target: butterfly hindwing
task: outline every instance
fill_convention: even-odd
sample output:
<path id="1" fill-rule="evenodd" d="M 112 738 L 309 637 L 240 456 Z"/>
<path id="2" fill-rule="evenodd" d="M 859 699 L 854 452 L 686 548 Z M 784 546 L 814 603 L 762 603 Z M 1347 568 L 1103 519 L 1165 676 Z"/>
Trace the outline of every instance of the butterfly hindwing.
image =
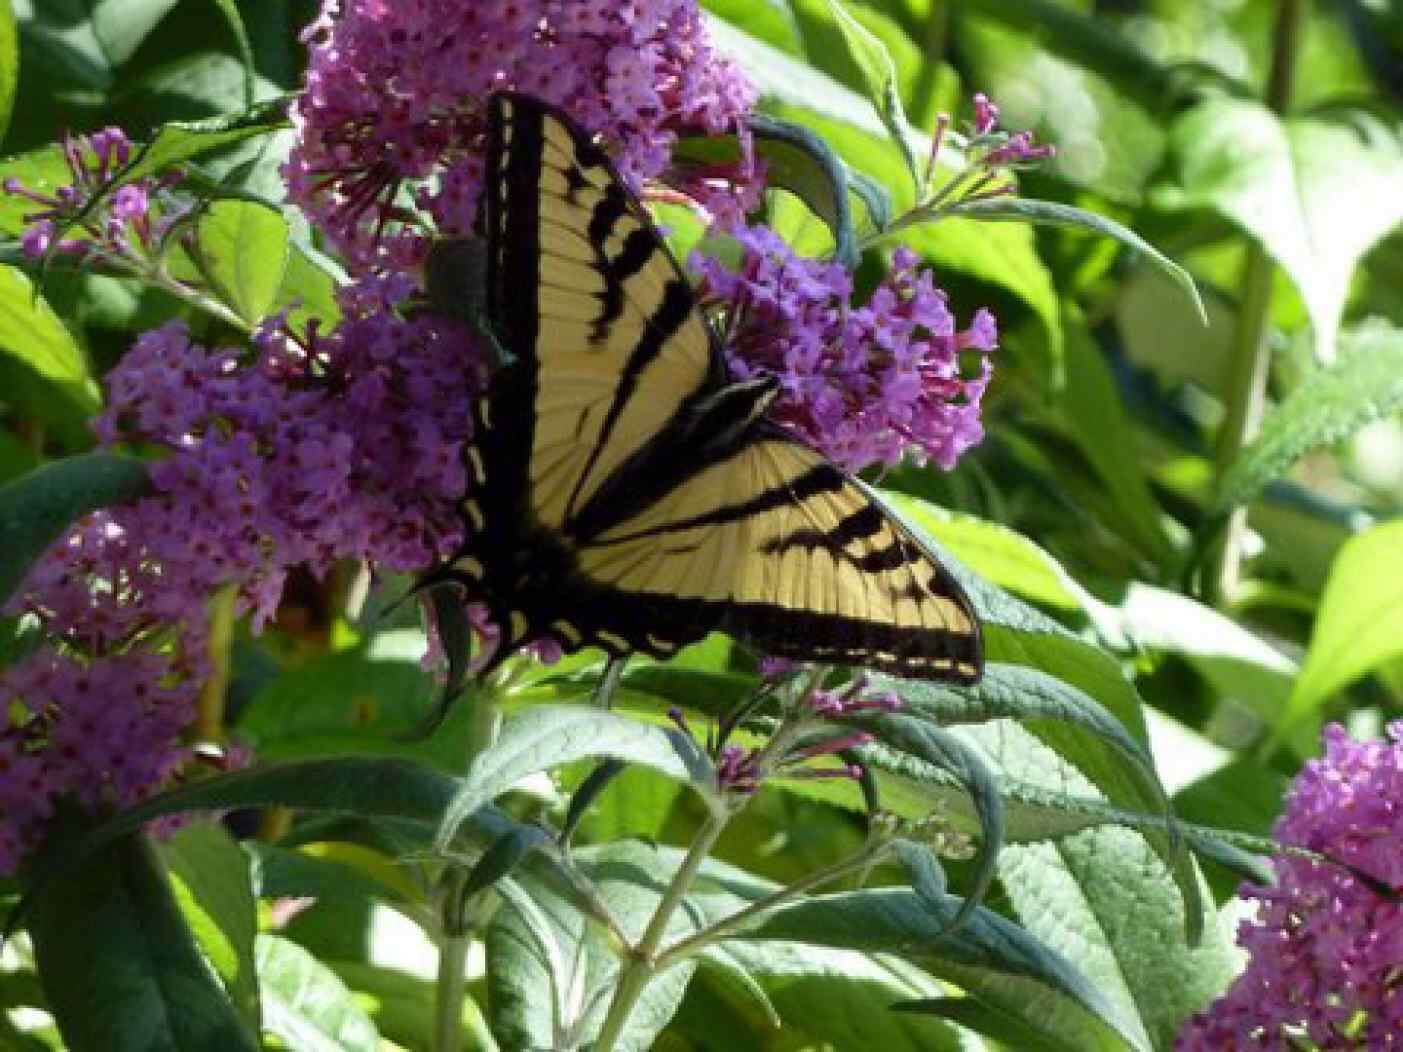
<path id="1" fill-rule="evenodd" d="M 809 448 L 777 432 L 762 429 L 725 460 L 688 479 L 642 515 L 581 544 L 579 570 L 591 582 L 613 593 L 613 608 L 626 609 L 632 600 L 651 605 L 675 599 L 711 613 L 719 624 L 768 653 L 801 659 L 865 665 L 897 673 L 970 681 L 978 678 L 981 662 L 978 624 L 963 591 L 934 556 L 859 484 Z M 697 636 L 685 631 L 670 639 L 669 626 L 655 620 L 638 649 L 660 655 Z M 613 634 L 628 636 L 627 614 L 620 614 Z"/>

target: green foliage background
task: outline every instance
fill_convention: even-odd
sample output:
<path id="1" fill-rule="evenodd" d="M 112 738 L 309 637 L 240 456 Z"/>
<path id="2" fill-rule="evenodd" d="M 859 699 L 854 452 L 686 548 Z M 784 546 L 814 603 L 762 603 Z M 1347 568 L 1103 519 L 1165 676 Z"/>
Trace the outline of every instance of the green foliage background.
<path id="1" fill-rule="evenodd" d="M 913 144 L 978 89 L 1002 104 L 1004 125 L 1057 144 L 1056 162 L 1020 180 L 1024 198 L 1094 212 L 1126 227 L 1193 275 L 1207 318 L 1154 256 L 1084 226 L 952 218 L 899 234 L 934 266 L 960 318 L 989 305 L 1004 333 L 981 444 L 950 474 L 903 467 L 880 481 L 900 509 L 971 571 L 994 665 L 979 690 L 904 689 L 912 706 L 980 752 L 996 772 L 1007 841 L 985 912 L 965 940 L 942 944 L 907 874 L 886 865 L 867 880 L 886 898 L 859 898 L 854 879 L 679 969 L 645 995 L 663 1005 L 624 1047 L 674 1049 L 1168 1048 L 1180 1023 L 1222 991 L 1236 969 L 1232 891 L 1247 863 L 1220 840 L 1188 830 L 1201 872 L 1166 837 L 1148 757 L 1183 822 L 1265 835 L 1327 719 L 1375 736 L 1403 697 L 1403 457 L 1403 137 L 1403 8 L 1396 1 L 1180 3 L 1169 0 L 853 0 L 847 35 L 827 0 L 711 0 L 713 36 L 761 86 L 764 112 L 818 130 L 854 175 L 885 187 L 898 214 L 912 203 L 905 158 L 887 126 L 908 120 Z M 512 771 L 464 770 L 477 727 L 466 703 L 428 743 L 402 740 L 434 701 L 412 616 L 382 616 L 393 582 L 349 617 L 350 568 L 326 582 L 296 581 L 277 626 L 257 637 L 240 627 L 230 648 L 230 728 L 267 760 L 306 764 L 155 807 L 305 806 L 314 817 L 263 811 L 262 839 L 242 849 L 215 825 L 195 824 L 165 844 L 72 833 L 78 865 L 62 866 L 0 961 L 0 1050 L 64 1047 L 43 1009 L 60 1017 L 70 1048 L 258 1048 L 258 1033 L 299 1049 L 433 1048 L 437 870 L 426 861 L 437 813 L 521 787 L 464 825 L 467 843 L 522 848 L 484 945 L 490 973 L 472 963 L 460 1029 L 470 1047 L 513 1048 L 550 1039 L 547 990 L 607 958 L 551 861 L 523 831 L 536 817 L 558 822 L 609 732 L 632 765 L 582 819 L 574 861 L 624 919 L 646 918 L 658 895 L 619 874 L 672 868 L 706 815 L 656 730 L 668 703 L 715 714 L 750 683 L 744 659 L 716 637 L 666 667 L 634 665 L 615 708 L 645 721 L 639 738 L 592 713 L 572 740 L 542 705 L 586 698 L 599 669 L 588 655 L 520 677 L 501 700 L 528 760 Z M 117 123 L 245 198 L 220 202 L 200 229 L 211 258 L 227 263 L 226 302 L 247 319 L 299 299 L 305 312 L 329 314 L 332 282 L 303 219 L 283 207 L 277 167 L 289 140 L 248 109 L 298 88 L 309 3 L 146 0 L 0 0 L 0 173 L 39 186 L 63 180 L 55 135 Z M 0 242 L 0 485 L 0 584 L 7 595 L 32 555 L 78 513 L 133 492 L 130 464 L 87 455 L 103 377 L 138 332 L 190 308 L 127 280 L 54 269 L 39 278 L 12 242 Z M 861 801 L 851 788 L 804 781 L 767 789 L 716 845 L 696 907 L 718 917 L 850 854 L 863 843 Z M 973 836 L 991 829 L 962 784 L 902 756 L 882 766 L 885 806 L 913 818 L 937 808 Z M 832 235 L 796 198 L 774 197 L 771 221 L 808 251 L 831 251 Z M 176 1005 L 167 1045 L 144 1044 L 119 1022 Z M 532 939 L 585 950 L 554 973 L 531 951 Z M 0 195 L 0 238 L 21 231 L 24 202 Z M 219 978 L 174 996 L 161 976 L 199 974 L 207 961 Z M 853 195 L 859 239 L 878 221 L 871 195 Z M 274 901 L 315 895 L 315 904 L 274 924 Z M 1025 937 L 1033 937 L 1022 970 L 994 942 Z M 952 891 L 969 890 L 974 863 L 946 863 Z M 23 645 L 19 626 L 6 624 L 0 657 Z M 68 920 L 97 902 L 96 919 L 72 932 Z M 245 115 L 193 130 L 168 123 Z M 0 902 L 19 900 L 19 883 L 0 881 Z M 881 264 L 869 254 L 857 273 L 870 283 Z M 315 766 L 352 753 L 365 767 Z"/>

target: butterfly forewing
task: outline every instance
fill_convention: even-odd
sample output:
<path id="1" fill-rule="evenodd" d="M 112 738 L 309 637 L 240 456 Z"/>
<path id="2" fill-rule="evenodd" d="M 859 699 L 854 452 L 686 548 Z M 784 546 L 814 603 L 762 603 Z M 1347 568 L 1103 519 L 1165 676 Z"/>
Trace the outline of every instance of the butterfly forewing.
<path id="1" fill-rule="evenodd" d="M 640 206 L 623 184 L 604 153 L 539 102 L 522 96 L 498 95 L 491 102 L 492 143 L 487 161 L 488 207 L 490 316 L 501 326 L 498 336 L 520 360 L 509 382 L 497 386 L 489 410 L 494 418 L 507 419 L 521 449 L 501 450 L 502 470 L 511 471 L 522 455 L 530 466 L 524 478 L 530 512 L 542 526 L 568 531 L 571 519 L 622 464 L 638 452 L 707 381 L 713 370 L 711 336 L 694 307 L 691 289 Z"/>

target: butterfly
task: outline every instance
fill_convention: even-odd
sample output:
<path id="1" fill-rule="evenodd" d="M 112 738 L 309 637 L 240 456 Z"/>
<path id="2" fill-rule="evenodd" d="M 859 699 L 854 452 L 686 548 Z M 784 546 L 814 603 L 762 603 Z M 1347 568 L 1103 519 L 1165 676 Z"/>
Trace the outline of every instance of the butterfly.
<path id="1" fill-rule="evenodd" d="M 487 607 L 503 638 L 488 668 L 524 644 L 549 638 L 566 653 L 597 646 L 617 659 L 636 651 L 662 659 L 718 628 L 773 656 L 824 663 L 862 665 L 906 676 L 973 682 L 982 670 L 980 629 L 971 604 L 947 569 L 861 484 L 765 416 L 779 389 L 775 377 L 729 382 L 717 335 L 661 236 L 602 148 L 562 111 L 527 95 L 502 93 L 488 99 L 484 196 L 479 220 L 485 253 L 482 329 L 505 353 L 486 394 L 471 406 L 474 436 L 465 453 L 470 485 L 461 506 L 467 540 L 426 582 L 456 581 Z"/>

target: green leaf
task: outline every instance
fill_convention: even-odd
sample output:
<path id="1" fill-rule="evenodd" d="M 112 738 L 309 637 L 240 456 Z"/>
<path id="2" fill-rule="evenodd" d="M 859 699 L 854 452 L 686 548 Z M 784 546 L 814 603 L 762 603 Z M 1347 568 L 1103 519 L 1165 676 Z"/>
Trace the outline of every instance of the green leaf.
<path id="1" fill-rule="evenodd" d="M 846 42 L 851 56 L 865 79 L 870 99 L 887 130 L 891 140 L 901 152 L 913 186 L 919 188 L 923 173 L 907 137 L 909 130 L 901 98 L 896 68 L 890 54 L 882 41 L 851 14 L 840 0 L 826 0 L 830 18 Z"/>
<path id="2" fill-rule="evenodd" d="M 534 825 L 520 825 L 504 833 L 487 848 L 468 874 L 459 896 L 464 902 L 496 884 L 511 873 L 526 856 L 536 849 L 553 841 L 553 837 L 543 827 Z"/>
<path id="3" fill-rule="evenodd" d="M 3 141 L 10 122 L 18 79 L 20 58 L 17 33 L 11 0 L 0 0 L 0 143 Z"/>
<path id="4" fill-rule="evenodd" d="M 252 890 L 247 855 L 222 827 L 207 821 L 188 825 L 159 848 L 169 870 L 175 896 L 201 950 L 221 979 L 233 1004 L 255 1032 L 260 1028 L 260 999 L 254 957 L 254 941 L 257 931 L 256 901 Z"/>
<path id="5" fill-rule="evenodd" d="M 138 835 L 118 839 L 84 865 L 68 868 L 35 892 L 28 925 L 49 1005 L 70 1052 L 147 1052 L 156 1048 L 179 1052 L 219 1049 L 257 1051 L 255 1035 L 226 997 L 225 992 L 195 945 L 152 848 Z M 66 843 L 70 830 L 50 834 Z"/>
<path id="6" fill-rule="evenodd" d="M 974 572 L 1002 588 L 1033 602 L 1071 612 L 1084 610 L 1093 599 L 1048 552 L 1029 538 L 996 522 L 951 512 L 901 492 L 881 490 L 883 501 L 893 504 L 953 552 Z"/>
<path id="7" fill-rule="evenodd" d="M 1103 995 L 1117 1005 L 1120 1015 L 1135 1019 L 1135 1029 L 1150 1048 L 1169 1048 L 1184 1018 L 1208 1005 L 1236 974 L 1238 963 L 1229 932 L 1222 931 L 1213 912 L 1205 912 L 1206 934 L 1194 949 L 1184 939 L 1184 902 L 1170 875 L 1142 836 L 1126 829 L 1109 826 L 1082 832 L 1050 843 L 1009 846 L 1000 860 L 1000 883 L 1025 929 L 1049 945 L 1076 945 L 1078 966 Z"/>
<path id="8" fill-rule="evenodd" d="M 942 916 L 913 892 L 896 889 L 875 889 L 814 897 L 781 909 L 731 944 L 771 939 L 874 953 L 892 953 L 954 983 L 1004 1012 L 1062 1040 L 1076 1039 L 1084 1049 L 1148 1048 L 1135 1022 L 1110 1001 L 1067 960 L 1014 923 L 980 907 L 962 929 L 945 931 L 962 904 L 958 898 L 947 896 Z"/>
<path id="9" fill-rule="evenodd" d="M 333 858 L 319 857 L 308 852 L 250 841 L 242 846 L 252 858 L 256 894 L 262 898 L 297 897 L 348 897 L 379 901 L 400 906 L 409 905 L 416 900 L 405 888 L 378 878 L 367 867 L 351 865 Z"/>
<path id="10" fill-rule="evenodd" d="M 13 267 L 0 266 L 0 351 L 14 357 L 46 381 L 54 385 L 86 413 L 95 412 L 100 404 L 100 396 L 84 354 L 72 334 L 23 272 Z"/>
<path id="11" fill-rule="evenodd" d="M 706 23 L 713 45 L 743 68 L 771 109 L 777 103 L 811 113 L 861 131 L 873 145 L 894 159 L 893 174 L 901 174 L 908 170 L 900 158 L 899 149 L 889 141 L 886 126 L 866 99 L 812 66 L 712 15 L 707 15 Z M 825 133 L 825 138 L 843 153 L 842 146 Z M 900 188 L 909 200 L 911 188 L 907 185 Z M 897 189 L 889 180 L 882 180 L 893 190 Z M 792 113 L 785 111 L 783 115 L 789 119 Z M 851 164 L 853 157 L 844 155 Z M 818 127 L 821 134 L 828 130 Z"/>
<path id="12" fill-rule="evenodd" d="M 1162 513 L 1150 489 L 1135 452 L 1139 440 L 1103 354 L 1078 315 L 1066 329 L 1066 384 L 1059 393 L 1059 410 L 1063 429 L 1092 465 L 1122 514 L 1116 528 L 1145 555 L 1162 565 L 1172 561 L 1173 551 L 1161 519 Z"/>
<path id="13" fill-rule="evenodd" d="M 1204 326 L 1208 324 L 1207 313 L 1195 283 L 1188 271 L 1170 259 L 1134 231 L 1103 215 L 1058 202 L 1010 196 L 961 201 L 949 207 L 949 212 L 983 221 L 1011 221 L 1083 230 L 1108 237 L 1145 256 L 1183 291 Z"/>
<path id="14" fill-rule="evenodd" d="M 244 69 L 243 103 L 246 108 L 253 106 L 256 80 L 256 63 L 250 39 L 237 5 L 236 0 L 213 0 L 216 6 L 225 19 L 234 38 L 240 61 Z"/>
<path id="15" fill-rule="evenodd" d="M 1149 752 L 1101 705 L 1071 684 L 1033 667 L 988 661 L 981 681 L 969 687 L 954 688 L 931 681 L 902 680 L 869 674 L 872 683 L 899 694 L 911 714 L 942 725 L 982 723 L 997 719 L 1018 719 L 1074 763 L 1080 762 L 1097 774 L 1119 767 L 1128 768 L 1138 789 L 1116 794 L 1122 779 L 1101 777 L 1104 791 L 1121 796 L 1120 802 L 1138 805 L 1164 803 Z"/>
<path id="16" fill-rule="evenodd" d="M 407 820 L 427 828 L 436 824 L 457 786 L 456 780 L 429 767 L 406 760 L 342 757 L 297 763 L 273 764 L 209 778 L 163 793 L 122 812 L 84 836 L 56 846 L 28 876 L 28 887 L 36 889 L 67 867 L 76 867 L 88 856 L 161 816 L 201 811 L 280 806 L 341 814 L 367 819 Z M 473 832 L 496 838 L 506 826 L 501 820 L 482 814 L 483 823 Z"/>
<path id="17" fill-rule="evenodd" d="M 144 463 L 132 458 L 110 454 L 94 453 L 58 460 L 0 487 L 0 567 L 0 603 L 7 601 L 26 576 L 31 565 L 76 519 L 100 507 L 134 501 L 147 492 L 148 480 Z"/>
<path id="18" fill-rule="evenodd" d="M 1377 525 L 1347 541 L 1336 558 L 1325 588 L 1308 649 L 1278 731 L 1278 738 L 1305 718 L 1317 716 L 1321 704 L 1346 685 L 1403 653 L 1403 566 L 1403 519 Z"/>
<path id="19" fill-rule="evenodd" d="M 1180 655 L 1220 693 L 1244 699 L 1266 718 L 1274 720 L 1289 693 L 1298 671 L 1296 663 L 1267 642 L 1219 612 L 1180 593 L 1132 581 L 1115 609 L 1107 608 L 1097 623 L 1104 628 L 1113 621 L 1123 636 L 1125 648 Z"/>
<path id="20" fill-rule="evenodd" d="M 262 987 L 266 1030 L 295 1052 L 379 1052 L 380 1042 L 374 1023 L 357 1004 L 341 979 L 304 948 L 279 936 L 264 933 L 257 936 L 256 961 Z"/>
<path id="21" fill-rule="evenodd" d="M 440 848 L 448 842 L 462 821 L 526 776 L 584 758 L 611 757 L 651 768 L 681 783 L 692 785 L 709 799 L 716 781 L 711 764 L 692 738 L 676 729 L 659 727 L 590 707 L 541 705 L 524 710 L 506 721 L 494 747 L 477 757 L 444 816 L 438 838 Z"/>
<path id="22" fill-rule="evenodd" d="M 1158 61 L 1115 21 L 1092 11 L 1066 6 L 1053 0 L 968 0 L 969 12 L 1034 36 L 1040 45 L 1070 63 L 1103 76 L 1120 91 L 1154 113 L 1163 112 L 1197 87 L 1177 64 Z M 921 0 L 924 7 L 940 0 Z"/>
<path id="23" fill-rule="evenodd" d="M 401 1048 L 408 1050 L 432 1048 L 435 1004 L 435 983 L 395 968 L 342 960 L 327 960 L 328 964 L 353 992 L 373 1020 L 382 1038 L 381 1048 L 386 1052 Z M 478 1052 L 499 1052 L 477 1002 L 470 996 L 464 999 L 462 1020 L 466 1038 L 464 1048 Z"/>
<path id="24" fill-rule="evenodd" d="M 1079 1052 L 1083 1046 L 1058 1040 L 1039 1027 L 1025 1020 L 1010 1017 L 983 1004 L 977 997 L 967 995 L 959 997 L 944 997 L 898 1003 L 891 1006 L 894 1011 L 934 1015 L 958 1024 L 964 1028 L 993 1039 L 1008 1048 L 1035 1048 L 1042 1052 Z"/>
<path id="25" fill-rule="evenodd" d="M 505 900 L 486 935 L 492 1030 L 505 1049 L 583 1047 L 597 1035 L 619 978 L 620 961 L 616 946 L 598 924 L 588 922 L 570 903 L 532 881 L 519 888 L 508 880 L 497 887 Z M 654 912 L 679 858 L 677 853 L 632 841 L 577 852 L 576 861 L 630 941 L 638 941 Z M 631 1052 L 645 1052 L 676 1009 L 697 964 L 690 960 L 652 977 L 615 1048 Z M 668 942 L 693 933 L 700 923 L 690 910 L 678 910 L 668 930 Z"/>
<path id="26" fill-rule="evenodd" d="M 783 1020 L 759 979 L 725 946 L 719 944 L 705 948 L 698 957 L 699 973 L 704 974 L 725 998 L 756 1009 L 763 1015 L 770 1028 L 780 1030 L 784 1025 Z"/>
<path id="27" fill-rule="evenodd" d="M 767 184 L 787 190 L 801 199 L 815 215 L 824 221 L 833 237 L 835 258 L 850 270 L 856 267 L 859 257 L 849 202 L 849 180 L 846 166 L 825 140 L 804 126 L 757 114 L 749 122 L 756 156 L 764 162 Z M 673 149 L 673 163 L 681 162 L 683 173 L 688 164 L 704 165 L 733 164 L 740 160 L 739 144 L 735 135 L 682 137 Z"/>
<path id="28" fill-rule="evenodd" d="M 164 124 L 121 174 L 122 181 L 130 181 L 160 174 L 173 166 L 253 137 L 264 135 L 288 127 L 284 112 L 287 99 L 273 99 L 258 104 L 242 112 L 195 121 L 175 121 Z"/>
<path id="29" fill-rule="evenodd" d="M 893 957 L 797 942 L 732 940 L 712 949 L 724 952 L 729 970 L 711 966 L 716 957 L 708 951 L 669 1030 L 691 1039 L 695 1048 L 881 1050 L 885 1052 L 960 1052 L 965 1048 L 954 1028 L 938 1020 L 889 1012 L 894 1001 L 933 996 L 942 989 L 938 982 L 920 969 Z M 752 982 L 766 1002 L 759 1003 L 742 976 Z"/>
<path id="30" fill-rule="evenodd" d="M 1337 331 L 1352 273 L 1368 250 L 1403 219 L 1403 197 L 1396 190 L 1403 177 L 1403 142 L 1391 127 L 1364 111 L 1350 112 L 1349 119 L 1318 117 L 1280 117 L 1259 103 L 1237 98 L 1215 98 L 1193 107 L 1177 120 L 1171 133 L 1171 149 L 1178 163 L 1178 185 L 1163 188 L 1156 202 L 1165 208 L 1214 208 L 1255 237 L 1288 274 L 1300 292 L 1314 328 L 1317 358 L 1328 363 L 1334 359 Z"/>
<path id="31" fill-rule="evenodd" d="M 287 309 L 289 324 L 295 329 L 304 330 L 311 319 L 318 319 L 324 331 L 333 328 L 341 317 L 341 309 L 335 297 L 338 280 L 318 254 L 294 241 L 291 245 L 282 282 L 272 307 L 272 311 Z"/>
<path id="32" fill-rule="evenodd" d="M 933 724 L 902 713 L 891 713 L 862 723 L 873 727 L 882 744 L 901 751 L 952 775 L 968 793 L 980 825 L 980 848 L 968 894 L 958 909 L 949 919 L 950 926 L 957 928 L 967 922 L 973 910 L 981 903 L 994 877 L 999 852 L 1003 846 L 1005 827 L 1003 803 L 994 774 L 976 751 L 957 736 Z M 928 886 L 924 891 L 917 889 L 922 898 L 931 898 Z"/>
<path id="33" fill-rule="evenodd" d="M 211 202 L 196 226 L 196 242 L 202 271 L 215 293 L 236 311 L 249 325 L 255 324 L 269 313 L 282 285 L 289 258 L 288 223 L 276 209 L 245 200 L 226 199 Z"/>
<path id="34" fill-rule="evenodd" d="M 944 896 L 948 893 L 946 876 L 937 856 L 927 845 L 901 838 L 894 845 L 895 855 L 904 871 L 913 891 L 923 900 L 931 904 L 934 909 L 943 913 Z"/>
<path id="35" fill-rule="evenodd" d="M 0 183 L 12 178 L 16 179 L 30 191 L 52 197 L 58 188 L 71 182 L 72 176 L 59 145 L 47 145 L 0 160 Z M 0 233 L 17 238 L 28 225 L 22 217 L 37 210 L 35 203 L 20 195 L 0 192 Z"/>
<path id="36" fill-rule="evenodd" d="M 1343 336 L 1340 359 L 1306 376 L 1278 406 L 1267 414 L 1257 437 L 1238 456 L 1224 476 L 1215 502 L 1220 514 L 1256 498 L 1268 484 L 1281 476 L 1296 460 L 1310 450 L 1341 441 L 1369 423 L 1397 410 L 1403 403 L 1403 331 L 1377 320 Z"/>

